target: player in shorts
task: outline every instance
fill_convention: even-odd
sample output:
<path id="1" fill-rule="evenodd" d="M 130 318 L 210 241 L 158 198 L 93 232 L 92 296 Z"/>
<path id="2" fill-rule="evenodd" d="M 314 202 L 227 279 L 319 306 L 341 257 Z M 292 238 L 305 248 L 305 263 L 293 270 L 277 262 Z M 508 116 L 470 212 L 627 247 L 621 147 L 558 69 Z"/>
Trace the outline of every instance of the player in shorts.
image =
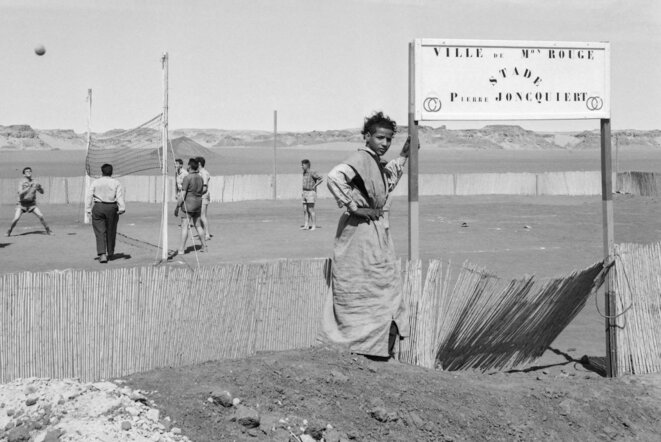
<path id="1" fill-rule="evenodd" d="M 37 192 L 42 194 L 45 192 L 40 184 L 32 178 L 32 169 L 26 166 L 22 171 L 24 178 L 19 182 L 17 204 L 14 217 L 8 230 L 5 236 L 9 237 L 21 216 L 25 213 L 34 213 L 43 225 L 48 235 L 53 235 L 52 231 L 47 224 L 40 210 L 37 205 Z"/>
<path id="2" fill-rule="evenodd" d="M 183 181 L 184 177 L 188 175 L 188 171 L 183 167 L 183 160 L 178 157 L 175 161 L 175 200 L 177 200 L 182 190 Z M 181 223 L 177 224 L 180 228 Z"/>
<path id="3" fill-rule="evenodd" d="M 199 170 L 199 174 L 202 178 L 205 186 L 205 192 L 202 198 L 202 204 L 200 220 L 201 225 L 206 233 L 205 240 L 210 240 L 213 235 L 210 234 L 209 224 L 207 215 L 208 207 L 210 203 L 210 199 L 209 184 L 211 178 L 210 174 L 205 167 L 206 162 L 204 157 L 200 156 L 194 159 L 200 164 Z"/>
<path id="4" fill-rule="evenodd" d="M 301 160 L 302 173 L 302 200 L 304 211 L 304 224 L 301 228 L 301 230 L 316 230 L 316 216 L 314 208 L 316 200 L 316 189 L 323 181 L 323 177 L 316 172 L 311 170 L 311 163 L 308 159 Z"/>
<path id="5" fill-rule="evenodd" d="M 182 190 L 178 197 L 177 204 L 174 214 L 178 217 L 181 213 L 181 241 L 177 254 L 182 255 L 185 253 L 186 244 L 188 237 L 188 230 L 195 227 L 202 245 L 201 252 L 207 252 L 204 228 L 197 225 L 201 215 L 203 195 L 206 189 L 204 182 L 198 171 L 199 165 L 196 159 L 192 158 L 188 162 L 189 170 L 189 174 L 183 178 L 182 185 Z"/>
<path id="6" fill-rule="evenodd" d="M 188 174 L 187 170 L 183 168 L 183 160 L 178 157 L 175 161 L 175 196 L 178 198 L 182 190 L 183 180 Z"/>

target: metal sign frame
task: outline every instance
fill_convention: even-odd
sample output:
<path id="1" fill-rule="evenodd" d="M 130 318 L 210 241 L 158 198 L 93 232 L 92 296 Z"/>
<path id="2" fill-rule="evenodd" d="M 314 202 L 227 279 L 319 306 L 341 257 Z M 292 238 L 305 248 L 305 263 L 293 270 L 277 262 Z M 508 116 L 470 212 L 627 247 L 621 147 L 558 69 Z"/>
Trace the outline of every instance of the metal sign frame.
<path id="1" fill-rule="evenodd" d="M 415 117 L 417 121 L 514 120 L 591 119 L 610 118 L 610 44 L 606 42 L 564 42 L 433 39 L 416 39 L 413 43 L 415 70 L 415 90 L 416 104 Z M 453 84 L 462 98 L 478 98 L 492 99 L 489 103 L 472 103 L 471 110 L 444 112 L 448 104 L 447 90 L 439 90 L 436 84 L 422 73 L 423 63 L 431 64 L 433 60 L 440 60 L 434 66 L 436 75 L 442 74 L 443 64 L 451 69 L 457 67 L 464 68 L 464 74 L 457 79 L 462 84 Z M 492 107 L 496 100 L 492 91 L 503 83 L 507 84 L 524 79 L 523 75 L 529 75 L 526 81 L 531 107 L 517 111 L 491 111 L 479 112 L 479 107 Z M 545 90 L 550 82 L 552 87 L 567 86 L 577 82 L 586 89 L 581 90 L 580 110 L 573 107 L 571 112 L 537 112 L 531 108 L 546 104 L 546 110 L 555 102 L 560 103 L 562 98 L 571 102 L 575 102 L 566 90 Z M 514 102 L 503 102 L 503 107 L 512 107 Z M 508 72 L 501 75 L 499 70 L 507 68 Z M 431 90 L 442 96 L 429 95 Z M 592 78 L 581 78 L 588 73 Z M 598 64 L 587 65 L 592 60 Z M 440 86 L 448 87 L 447 83 Z"/>
<path id="2" fill-rule="evenodd" d="M 408 206 L 409 220 L 408 243 L 409 259 L 419 259 L 419 220 L 418 127 L 419 121 L 443 121 L 447 120 L 480 121 L 503 119 L 511 120 L 574 119 L 600 119 L 601 143 L 601 167 L 603 230 L 603 250 L 605 266 L 610 266 L 613 261 L 614 253 L 612 158 L 611 152 L 610 89 L 610 43 L 606 42 L 595 43 L 509 41 L 434 39 L 417 39 L 409 43 L 409 76 L 408 129 L 411 139 L 408 169 Z M 424 119 L 425 115 L 420 110 L 420 91 L 421 71 L 416 70 L 417 56 L 424 46 L 440 44 L 456 47 L 464 47 L 555 48 L 586 47 L 605 51 L 604 76 L 607 105 L 603 112 L 591 113 L 588 117 L 584 114 L 549 115 L 537 114 L 533 117 L 525 114 L 511 114 L 503 115 L 497 114 L 481 115 L 477 118 L 459 117 L 444 117 L 436 119 Z M 606 375 L 612 378 L 617 372 L 617 344 L 615 340 L 615 333 L 610 331 L 617 326 L 614 315 L 615 309 L 615 297 L 612 291 L 612 278 L 609 274 L 605 281 Z"/>

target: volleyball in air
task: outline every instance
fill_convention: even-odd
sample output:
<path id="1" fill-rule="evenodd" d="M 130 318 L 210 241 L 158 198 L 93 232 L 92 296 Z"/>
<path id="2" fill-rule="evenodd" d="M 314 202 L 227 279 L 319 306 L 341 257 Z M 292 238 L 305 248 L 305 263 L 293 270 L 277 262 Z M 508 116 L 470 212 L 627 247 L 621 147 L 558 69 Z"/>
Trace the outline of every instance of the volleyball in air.
<path id="1" fill-rule="evenodd" d="M 46 50 L 44 46 L 40 44 L 35 47 L 34 52 L 39 56 L 43 56 L 46 52 Z"/>

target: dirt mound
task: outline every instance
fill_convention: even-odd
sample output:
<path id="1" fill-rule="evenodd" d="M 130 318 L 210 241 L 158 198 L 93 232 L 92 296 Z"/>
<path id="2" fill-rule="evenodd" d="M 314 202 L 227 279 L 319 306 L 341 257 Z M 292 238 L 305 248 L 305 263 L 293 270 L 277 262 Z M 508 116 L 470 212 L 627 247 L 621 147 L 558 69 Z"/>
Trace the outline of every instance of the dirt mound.
<path id="1" fill-rule="evenodd" d="M 170 144 L 174 153 L 175 158 L 187 159 L 193 157 L 202 156 L 206 159 L 214 156 L 215 154 L 207 148 L 187 137 L 184 136 L 170 140 Z"/>
<path id="2" fill-rule="evenodd" d="M 468 372 L 442 372 L 396 363 L 377 363 L 352 354 L 318 348 L 307 350 L 260 354 L 252 358 L 215 362 L 175 369 L 157 370 L 128 377 L 129 385 L 154 392 L 148 396 L 167 414 L 173 418 L 191 440 L 208 441 L 243 440 L 298 441 L 326 440 L 335 442 L 353 440 L 374 441 L 553 440 L 657 440 L 661 427 L 658 417 L 661 407 L 661 377 L 629 377 L 613 380 L 605 379 L 588 370 L 577 361 L 527 371 L 487 374 Z"/>

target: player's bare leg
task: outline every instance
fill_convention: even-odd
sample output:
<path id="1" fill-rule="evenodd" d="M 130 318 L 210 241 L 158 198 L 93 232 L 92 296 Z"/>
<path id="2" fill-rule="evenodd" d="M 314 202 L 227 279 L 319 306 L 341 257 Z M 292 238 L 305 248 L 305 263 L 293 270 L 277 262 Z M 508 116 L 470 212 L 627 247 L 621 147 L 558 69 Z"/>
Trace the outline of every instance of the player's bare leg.
<path id="1" fill-rule="evenodd" d="M 308 209 L 310 221 L 310 230 L 315 230 L 316 228 L 316 213 L 314 207 L 314 203 L 310 203 L 309 205 L 308 203 Z"/>
<path id="2" fill-rule="evenodd" d="M 189 222 L 188 217 L 181 217 L 181 227 L 180 246 L 177 252 L 178 255 L 182 255 L 185 253 L 186 243 L 188 238 Z"/>
<path id="3" fill-rule="evenodd" d="M 209 232 L 208 216 L 207 215 L 208 204 L 203 202 L 201 210 L 200 222 L 201 228 L 202 226 L 203 231 L 206 231 L 206 236 L 203 238 L 207 241 L 211 239 L 211 236 Z M 202 240 L 202 237 L 199 238 Z"/>
<path id="4" fill-rule="evenodd" d="M 16 207 L 15 214 L 10 226 L 6 234 L 7 238 L 8 237 L 12 234 L 11 233 L 16 225 L 22 214 L 23 213 L 20 207 Z"/>
<path id="5" fill-rule="evenodd" d="M 201 247 L 200 251 L 203 252 L 207 252 L 207 248 L 206 244 L 207 236 L 205 236 L 205 231 L 203 226 L 202 228 L 202 223 L 198 224 L 196 219 L 192 222 L 196 229 L 201 243 Z"/>
<path id="6" fill-rule="evenodd" d="M 306 230 L 309 228 L 309 224 L 308 205 L 305 203 L 303 203 L 304 224 L 304 225 L 299 228 L 302 230 Z"/>
<path id="7" fill-rule="evenodd" d="M 40 221 L 44 227 L 48 235 L 53 235 L 52 231 L 46 222 L 44 217 L 42 213 L 38 207 L 35 207 L 33 211 L 33 212 L 37 217 Z"/>

